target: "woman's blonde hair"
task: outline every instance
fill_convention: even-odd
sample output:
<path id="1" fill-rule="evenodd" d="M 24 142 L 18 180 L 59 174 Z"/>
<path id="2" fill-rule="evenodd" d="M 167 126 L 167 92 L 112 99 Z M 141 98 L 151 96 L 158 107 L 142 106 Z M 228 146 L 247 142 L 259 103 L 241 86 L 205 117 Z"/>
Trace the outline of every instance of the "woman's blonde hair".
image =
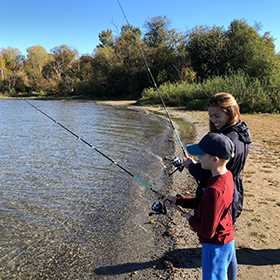
<path id="1" fill-rule="evenodd" d="M 227 93 L 217 93 L 210 98 L 207 104 L 207 107 L 218 107 L 229 116 L 229 120 L 227 124 L 226 124 L 224 128 L 229 127 L 237 123 L 241 118 L 239 107 L 235 99 L 231 94 Z M 217 130 L 214 124 L 210 121 L 209 122 L 209 126 L 210 132 L 217 132 Z"/>

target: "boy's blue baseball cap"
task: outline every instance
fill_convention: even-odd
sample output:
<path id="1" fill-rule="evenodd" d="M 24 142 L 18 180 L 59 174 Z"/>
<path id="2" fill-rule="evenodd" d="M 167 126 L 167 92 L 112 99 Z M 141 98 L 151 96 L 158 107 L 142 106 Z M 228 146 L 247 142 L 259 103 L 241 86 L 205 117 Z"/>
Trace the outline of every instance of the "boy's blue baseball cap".
<path id="1" fill-rule="evenodd" d="M 186 147 L 189 154 L 194 155 L 201 155 L 208 154 L 212 156 L 215 156 L 221 159 L 229 159 L 232 157 L 234 150 L 234 145 L 230 138 L 224 135 L 216 133 L 208 133 L 208 134 L 204 136 L 198 144 L 194 144 L 188 145 Z"/>

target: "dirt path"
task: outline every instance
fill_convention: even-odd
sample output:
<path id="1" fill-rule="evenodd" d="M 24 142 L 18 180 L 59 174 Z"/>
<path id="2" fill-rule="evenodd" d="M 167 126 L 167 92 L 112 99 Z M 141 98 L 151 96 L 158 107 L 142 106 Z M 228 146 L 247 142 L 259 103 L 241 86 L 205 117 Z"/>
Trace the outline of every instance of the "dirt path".
<path id="1" fill-rule="evenodd" d="M 280 214 L 280 115 L 265 115 L 261 114 L 251 115 L 242 115 L 242 119 L 246 122 L 250 130 L 252 141 L 243 177 L 245 190 L 244 209 L 235 226 L 235 238 L 238 262 L 238 279 L 251 280 L 280 279 L 280 226 L 279 222 Z M 153 279 L 202 279 L 201 272 L 201 247 L 195 232 L 193 232 L 179 213 L 174 211 L 171 215 L 172 222 L 164 217 L 160 217 L 154 222 L 163 224 L 166 228 L 166 234 L 173 244 L 173 250 L 166 254 L 163 261 L 168 271 L 169 278 L 162 278 L 155 275 Z M 208 132 L 208 112 L 188 111 L 179 109 L 167 108 L 171 118 L 181 118 L 194 124 L 196 129 L 196 143 Z M 185 195 L 194 195 L 196 185 L 193 179 L 185 169 L 181 172 L 176 172 L 173 177 L 173 185 L 166 193 L 173 195 L 179 193 Z M 140 108 L 149 112 L 165 114 L 163 109 L 145 107 Z M 174 139 L 177 157 L 181 155 L 181 149 Z M 111 105 L 126 105 L 134 103 L 124 102 L 123 104 L 111 103 Z M 180 127 L 176 128 L 180 134 Z"/>

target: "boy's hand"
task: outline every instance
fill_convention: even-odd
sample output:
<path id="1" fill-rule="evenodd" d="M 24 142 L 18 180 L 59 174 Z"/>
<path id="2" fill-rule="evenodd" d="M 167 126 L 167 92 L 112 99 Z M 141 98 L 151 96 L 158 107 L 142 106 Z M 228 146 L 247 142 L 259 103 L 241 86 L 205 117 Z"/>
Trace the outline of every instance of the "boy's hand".
<path id="1" fill-rule="evenodd" d="M 168 207 L 172 207 L 172 204 L 176 204 L 177 198 L 178 197 L 172 196 L 167 196 L 165 197 L 164 197 L 162 201 L 165 206 Z"/>
<path id="2" fill-rule="evenodd" d="M 188 222 L 191 216 L 190 214 L 186 213 L 184 215 L 186 218 Z"/>
<path id="3" fill-rule="evenodd" d="M 177 210 L 178 211 L 182 212 L 185 216 L 186 213 L 176 204 L 177 200 L 177 195 L 176 197 L 174 196 L 166 196 L 168 197 L 164 197 L 163 200 L 162 200 L 165 206 L 171 208 L 171 207 Z"/>
<path id="4" fill-rule="evenodd" d="M 186 168 L 188 168 L 191 163 L 197 164 L 196 163 L 196 161 L 189 157 L 190 158 L 184 158 L 183 161 L 183 166 Z"/>

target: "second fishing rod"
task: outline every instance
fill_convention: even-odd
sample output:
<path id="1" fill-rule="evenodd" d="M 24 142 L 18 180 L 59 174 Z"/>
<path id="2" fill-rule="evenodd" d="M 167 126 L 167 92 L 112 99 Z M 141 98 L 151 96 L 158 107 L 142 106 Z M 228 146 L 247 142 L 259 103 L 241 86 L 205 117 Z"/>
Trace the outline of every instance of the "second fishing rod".
<path id="1" fill-rule="evenodd" d="M 26 103 L 44 115 L 52 121 L 71 134 L 79 140 L 88 146 L 111 162 L 113 164 L 132 177 L 143 185 L 150 190 L 155 193 L 158 199 L 162 200 L 164 197 L 164 195 L 154 189 L 145 183 L 125 168 L 103 152 L 85 140 L 68 128 L 57 121 L 49 115 L 31 103 L 25 99 L 22 100 L 26 102 Z M 151 209 L 152 207 L 153 212 L 150 213 L 150 215 L 155 214 L 167 214 L 166 209 L 164 205 L 159 201 L 153 203 Z M 174 207 L 178 210 L 183 213 L 185 213 L 181 208 L 177 207 L 174 204 Z"/>
<path id="2" fill-rule="evenodd" d="M 135 42 L 143 60 L 146 68 L 151 79 L 152 86 L 155 88 L 160 98 L 162 104 L 164 108 L 166 114 L 168 118 L 172 128 L 175 134 L 183 153 L 185 157 L 188 157 L 188 155 L 184 147 L 177 131 L 175 127 L 169 114 L 163 99 L 156 82 L 154 77 L 148 64 L 137 40 L 137 38 L 134 33 L 132 27 L 127 18 L 123 8 L 119 0 L 117 0 L 118 3 L 125 19 L 127 24 L 129 27 L 130 31 L 132 34 L 135 40 Z"/>
<path id="3" fill-rule="evenodd" d="M 184 157 L 188 157 L 188 155 L 182 143 L 175 127 L 168 111 L 164 101 L 160 92 L 157 85 L 153 75 L 149 67 L 142 50 L 141 49 L 133 30 L 127 18 L 123 8 L 119 0 L 117 0 L 119 6 L 127 23 L 132 34 L 135 40 L 137 47 L 139 50 L 144 63 L 150 78 L 151 78 L 152 84 L 152 85 L 156 90 L 159 96 L 162 103 L 167 116 L 181 148 L 183 153 Z M 183 169 L 182 159 L 180 159 L 177 157 L 175 157 L 172 163 L 177 169 L 169 175 L 172 175 L 175 171 L 179 170 L 181 172 Z"/>

